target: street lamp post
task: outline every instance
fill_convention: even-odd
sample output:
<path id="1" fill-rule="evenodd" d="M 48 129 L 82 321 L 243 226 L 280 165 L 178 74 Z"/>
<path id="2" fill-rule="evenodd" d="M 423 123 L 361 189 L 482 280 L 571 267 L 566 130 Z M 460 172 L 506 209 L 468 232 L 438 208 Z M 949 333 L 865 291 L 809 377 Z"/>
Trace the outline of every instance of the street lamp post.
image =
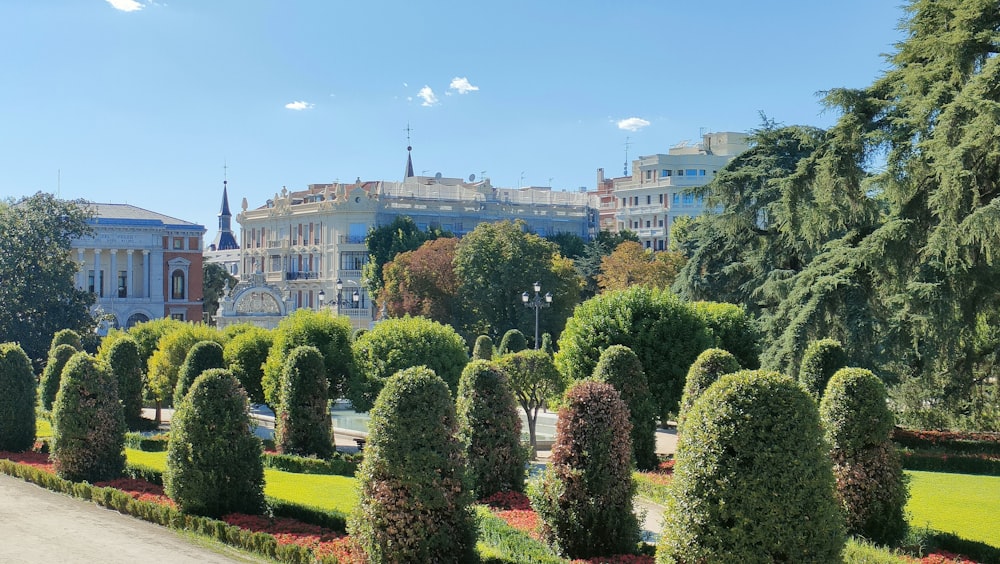
<path id="1" fill-rule="evenodd" d="M 342 280 L 338 278 L 336 281 L 337 297 L 337 312 L 338 318 L 341 314 L 342 292 L 343 288 L 343 284 Z"/>
<path id="2" fill-rule="evenodd" d="M 541 308 L 549 307 L 552 302 L 552 296 L 551 292 L 547 292 L 544 297 L 540 295 L 541 286 L 540 282 L 533 283 L 534 297 L 529 296 L 528 292 L 522 292 L 522 302 L 525 307 L 529 307 L 535 309 L 535 322 L 534 349 L 537 350 L 540 348 L 539 332 L 539 312 Z"/>
<path id="3" fill-rule="evenodd" d="M 318 294 L 318 302 L 320 312 L 322 310 L 325 299 L 325 292 L 322 288 Z"/>

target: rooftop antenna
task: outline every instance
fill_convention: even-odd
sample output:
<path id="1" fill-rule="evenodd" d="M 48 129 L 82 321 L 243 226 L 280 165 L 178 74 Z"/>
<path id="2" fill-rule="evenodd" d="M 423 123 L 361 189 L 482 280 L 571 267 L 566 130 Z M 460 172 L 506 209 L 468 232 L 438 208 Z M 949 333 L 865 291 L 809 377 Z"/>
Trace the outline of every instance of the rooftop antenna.
<path id="1" fill-rule="evenodd" d="M 518 188 L 520 189 L 523 185 L 523 184 L 525 177 L 525 171 L 522 171 L 520 175 L 519 183 Z"/>
<path id="2" fill-rule="evenodd" d="M 703 126 L 701 127 L 699 127 L 699 137 L 703 137 L 705 135 L 707 128 Z"/>
<path id="3" fill-rule="evenodd" d="M 625 159 L 623 167 L 623 176 L 628 176 L 628 163 L 629 161 L 628 157 L 628 153 L 630 146 L 630 139 L 627 135 L 624 146 L 625 148 Z"/>
<path id="4" fill-rule="evenodd" d="M 551 189 L 552 185 L 552 181 L 554 177 L 549 177 L 548 180 L 548 185 Z"/>

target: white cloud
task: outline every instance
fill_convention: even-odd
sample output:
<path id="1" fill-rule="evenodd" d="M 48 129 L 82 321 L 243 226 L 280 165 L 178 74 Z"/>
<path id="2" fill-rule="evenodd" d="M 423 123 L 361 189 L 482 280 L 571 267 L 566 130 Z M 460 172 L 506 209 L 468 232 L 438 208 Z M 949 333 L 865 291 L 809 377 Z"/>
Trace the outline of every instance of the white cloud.
<path id="1" fill-rule="evenodd" d="M 126 12 L 140 11 L 144 6 L 143 4 L 135 0 L 106 0 L 112 7 L 118 10 Z"/>
<path id="2" fill-rule="evenodd" d="M 418 93 L 417 96 L 423 100 L 422 105 L 427 107 L 436 105 L 438 103 L 438 99 L 434 92 L 429 86 L 425 85 Z"/>
<path id="3" fill-rule="evenodd" d="M 314 106 L 314 104 L 303 101 L 294 101 L 283 106 L 287 109 L 299 111 L 303 110 L 312 109 Z"/>
<path id="4" fill-rule="evenodd" d="M 478 91 L 480 87 L 472 85 L 466 77 L 454 77 L 451 82 L 449 88 L 457 91 L 461 94 L 466 94 L 473 91 Z"/>
<path id="5" fill-rule="evenodd" d="M 619 129 L 631 131 L 635 132 L 650 125 L 652 123 L 642 118 L 632 117 L 616 122 Z"/>
<path id="6" fill-rule="evenodd" d="M 408 88 L 408 84 L 407 82 L 403 82 L 403 86 L 404 88 Z"/>

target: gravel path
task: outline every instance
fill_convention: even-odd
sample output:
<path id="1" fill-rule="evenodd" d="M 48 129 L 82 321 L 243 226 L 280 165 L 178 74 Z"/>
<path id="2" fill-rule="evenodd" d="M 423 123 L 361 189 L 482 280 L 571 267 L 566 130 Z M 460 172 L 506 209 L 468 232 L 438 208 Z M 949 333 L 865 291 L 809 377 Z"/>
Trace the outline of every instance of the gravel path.
<path id="1" fill-rule="evenodd" d="M 0 564 L 29 563 L 78 563 L 133 564 L 137 562 L 183 564 L 191 563 L 227 564 L 235 562 L 264 562 L 221 546 L 217 549 L 202 546 L 170 529 L 142 521 L 101 507 L 93 503 L 50 491 L 13 477 L 0 473 Z"/>

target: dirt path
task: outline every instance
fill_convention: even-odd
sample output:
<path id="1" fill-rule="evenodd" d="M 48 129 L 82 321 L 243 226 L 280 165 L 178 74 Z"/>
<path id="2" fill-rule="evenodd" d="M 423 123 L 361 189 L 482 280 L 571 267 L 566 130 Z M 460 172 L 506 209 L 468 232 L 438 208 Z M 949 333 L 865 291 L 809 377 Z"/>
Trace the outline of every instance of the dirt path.
<path id="1" fill-rule="evenodd" d="M 16 478 L 0 474 L 0 564 L 29 563 L 94 563 L 121 564 L 192 563 L 229 564 L 235 562 L 264 562 L 222 547 L 217 550 L 198 545 L 172 530 L 102 508 L 91 502 L 52 492 Z"/>

